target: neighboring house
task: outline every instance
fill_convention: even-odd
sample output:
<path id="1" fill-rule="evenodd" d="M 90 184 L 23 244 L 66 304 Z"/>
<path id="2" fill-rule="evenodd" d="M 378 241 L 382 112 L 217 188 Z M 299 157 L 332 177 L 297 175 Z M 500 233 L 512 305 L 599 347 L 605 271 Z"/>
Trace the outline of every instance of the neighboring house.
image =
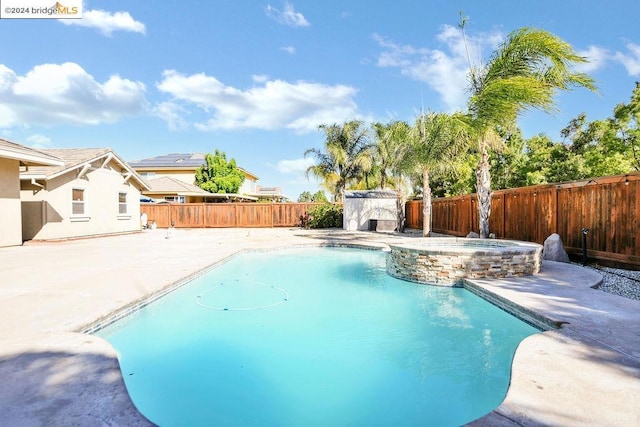
<path id="1" fill-rule="evenodd" d="M 176 178 L 167 176 L 152 179 L 148 179 L 147 183 L 150 189 L 143 192 L 144 195 L 156 200 L 161 199 L 172 202 L 181 203 L 200 203 L 224 201 L 226 202 L 233 201 L 256 201 L 258 198 L 247 196 L 242 196 L 235 194 L 219 194 L 211 193 L 193 184 L 189 184 Z"/>
<path id="2" fill-rule="evenodd" d="M 165 177 L 174 178 L 188 184 L 195 185 L 196 179 L 196 170 L 206 163 L 203 153 L 173 153 L 141 160 L 137 160 L 129 163 L 133 169 L 148 181 L 158 178 Z M 238 195 L 249 194 L 255 192 L 258 177 L 246 170 L 238 167 L 244 175 L 245 179 L 238 191 Z"/>
<path id="3" fill-rule="evenodd" d="M 256 186 L 255 191 L 247 194 L 254 197 L 261 201 L 278 202 L 286 202 L 289 198 L 283 195 L 280 187 L 266 187 Z"/>
<path id="4" fill-rule="evenodd" d="M 41 166 L 31 167 L 20 173 L 22 208 L 22 234 L 24 240 L 36 239 L 40 240 L 57 239 L 128 232 L 140 230 L 140 193 L 149 189 L 148 185 L 131 167 L 109 148 L 93 148 L 89 149 L 48 149 L 43 152 L 61 159 L 64 163 L 60 166 Z"/>
<path id="5" fill-rule="evenodd" d="M 181 181 L 191 186 L 195 186 L 195 173 L 197 169 L 206 163 L 204 153 L 174 153 L 130 162 L 130 166 L 145 179 L 149 182 L 153 181 L 153 194 L 149 191 L 144 191 L 143 195 L 155 198 L 161 196 L 166 200 L 185 203 L 190 201 L 188 197 L 198 198 L 198 194 L 188 195 L 184 191 L 193 193 L 193 191 L 181 189 L 176 189 L 176 181 Z M 236 200 L 257 200 L 252 196 L 256 191 L 258 177 L 251 173 L 239 167 L 238 169 L 244 173 L 245 179 L 237 194 L 225 196 L 232 197 Z M 220 197 L 213 196 L 202 201 L 221 201 Z M 155 181 L 159 178 L 173 178 L 170 180 Z M 242 197 L 246 194 L 250 197 Z"/>
<path id="6" fill-rule="evenodd" d="M 0 247 L 21 245 L 23 241 L 22 230 L 22 221 L 20 191 L 20 171 L 35 166 L 61 166 L 63 161 L 47 153 L 29 148 L 0 138 Z"/>

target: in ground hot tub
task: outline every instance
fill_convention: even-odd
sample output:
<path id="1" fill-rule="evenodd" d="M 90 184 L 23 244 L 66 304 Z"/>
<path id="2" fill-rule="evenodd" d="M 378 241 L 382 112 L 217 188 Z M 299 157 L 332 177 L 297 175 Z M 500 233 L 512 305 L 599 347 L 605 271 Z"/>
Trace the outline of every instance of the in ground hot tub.
<path id="1" fill-rule="evenodd" d="M 531 275 L 539 272 L 542 260 L 542 245 L 522 241 L 466 238 L 451 238 L 429 237 L 398 244 L 390 244 L 390 251 L 387 256 L 386 267 L 388 274 L 401 279 L 419 283 L 443 286 L 461 286 L 464 278 L 500 278 Z"/>

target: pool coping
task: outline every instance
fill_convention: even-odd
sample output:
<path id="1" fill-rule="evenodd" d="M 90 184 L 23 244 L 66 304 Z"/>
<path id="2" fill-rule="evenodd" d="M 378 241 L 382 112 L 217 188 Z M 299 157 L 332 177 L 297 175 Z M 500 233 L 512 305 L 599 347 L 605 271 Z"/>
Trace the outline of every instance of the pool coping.
<path id="1" fill-rule="evenodd" d="M 176 230 L 173 241 L 165 241 L 163 231 L 97 239 L 0 249 L 0 264 L 13 267 L 0 270 L 0 312 L 4 312 L 5 322 L 0 327 L 0 373 L 4 380 L 0 389 L 0 407 L 5 425 L 113 425 L 150 425 L 149 421 L 136 411 L 128 397 L 113 348 L 100 338 L 77 332 L 119 310 L 131 309 L 143 299 L 162 292 L 247 250 L 271 250 L 289 247 L 322 246 L 340 246 L 379 249 L 392 242 L 415 237 L 372 232 L 312 231 L 297 229 L 246 230 Z M 640 302 L 592 289 L 602 277 L 578 266 L 544 261 L 541 274 L 532 277 L 501 280 L 467 280 L 469 289 L 493 297 L 508 310 L 516 307 L 550 330 L 525 339 L 517 349 L 512 366 L 512 379 L 506 398 L 497 409 L 470 425 L 640 425 L 640 337 L 635 331 L 640 330 Z M 79 259 L 82 267 L 69 277 L 69 270 Z M 142 286 L 146 279 L 158 281 L 153 289 Z M 162 265 L 162 270 L 139 272 L 154 264 Z M 40 269 L 29 268 L 33 259 L 39 259 Z M 85 277 L 96 277 L 88 289 Z M 48 369 L 44 371 L 35 368 L 46 363 Z M 106 270 L 114 277 L 105 277 Z"/>
<path id="2" fill-rule="evenodd" d="M 506 241 L 495 239 L 463 238 L 456 237 L 440 237 L 435 239 L 437 243 L 432 243 L 428 244 L 408 242 L 409 243 L 393 243 L 388 246 L 392 248 L 407 249 L 445 255 L 454 255 L 461 253 L 472 255 L 493 255 L 497 254 L 516 255 L 521 252 L 514 252 L 511 248 L 515 246 L 525 248 L 530 251 L 538 251 L 542 249 L 542 245 L 535 243 L 513 240 Z M 457 246 L 455 250 L 447 250 L 443 241 L 451 242 L 452 241 L 456 244 L 464 242 L 465 244 L 461 246 Z"/>

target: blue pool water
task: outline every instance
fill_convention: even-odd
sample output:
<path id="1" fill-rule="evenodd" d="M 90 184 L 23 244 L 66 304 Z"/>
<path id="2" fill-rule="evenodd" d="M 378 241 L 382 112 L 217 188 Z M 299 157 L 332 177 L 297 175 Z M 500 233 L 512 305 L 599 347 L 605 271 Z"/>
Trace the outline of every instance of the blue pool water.
<path id="1" fill-rule="evenodd" d="M 463 289 L 418 285 L 389 277 L 385 270 L 385 254 L 373 251 L 338 248 L 307 248 L 264 253 L 241 254 L 136 313 L 98 332 L 117 349 L 127 388 L 138 409 L 152 421 L 162 426 L 324 426 L 419 425 L 458 426 L 488 413 L 501 403 L 508 387 L 512 357 L 519 342 L 538 330 Z"/>

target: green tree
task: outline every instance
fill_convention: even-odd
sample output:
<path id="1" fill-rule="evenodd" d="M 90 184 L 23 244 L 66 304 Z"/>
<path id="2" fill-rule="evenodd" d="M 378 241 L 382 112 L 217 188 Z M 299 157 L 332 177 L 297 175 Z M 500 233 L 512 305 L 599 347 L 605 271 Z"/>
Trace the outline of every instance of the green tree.
<path id="1" fill-rule="evenodd" d="M 374 157 L 375 164 L 378 166 L 377 171 L 379 175 L 379 188 L 384 189 L 388 186 L 390 178 L 398 178 L 402 173 L 401 166 L 407 147 L 407 143 L 410 136 L 410 127 L 406 122 L 400 121 L 394 121 L 387 124 L 377 122 L 372 125 L 375 134 Z"/>
<path id="2" fill-rule="evenodd" d="M 550 156 L 548 169 L 548 173 L 546 177 L 546 183 L 557 183 L 582 179 L 587 177 L 587 169 L 583 158 L 572 151 L 568 146 L 561 142 L 554 142 L 550 151 Z"/>
<path id="3" fill-rule="evenodd" d="M 572 72 L 572 65 L 586 62 L 586 59 L 578 55 L 569 44 L 558 37 L 544 30 L 528 28 L 521 28 L 510 33 L 506 39 L 494 52 L 485 66 L 477 68 L 470 64 L 470 88 L 469 111 L 475 131 L 480 159 L 476 171 L 476 190 L 479 208 L 479 229 L 481 237 L 486 238 L 489 234 L 489 221 L 492 195 L 489 156 L 489 149 L 502 141 L 496 131 L 497 126 L 510 126 L 522 112 L 532 108 L 548 112 L 556 110 L 554 95 L 558 90 L 568 90 L 574 87 L 584 87 L 595 91 L 593 79 L 584 73 Z M 464 36 L 465 19 L 459 24 Z"/>
<path id="4" fill-rule="evenodd" d="M 307 176 L 312 175 L 322 179 L 324 187 L 330 191 L 335 201 L 342 201 L 345 189 L 350 185 L 363 178 L 365 174 L 372 169 L 372 145 L 369 141 L 368 131 L 363 125 L 363 121 L 353 120 L 340 125 L 336 124 L 328 125 L 323 124 L 318 127 L 325 135 L 325 151 L 314 148 L 308 149 L 304 152 L 305 157 L 310 155 L 316 160 L 316 164 L 309 167 L 306 172 Z"/>
<path id="5" fill-rule="evenodd" d="M 297 200 L 299 202 L 311 202 L 312 200 L 312 196 L 310 192 L 308 191 L 303 191 L 299 196 Z"/>
<path id="6" fill-rule="evenodd" d="M 470 137 L 468 123 L 464 116 L 459 113 L 453 114 L 429 112 L 418 117 L 412 129 L 410 143 L 407 151 L 404 155 L 404 167 L 408 170 L 420 170 L 423 187 L 422 191 L 423 197 L 423 236 L 429 236 L 431 232 L 431 201 L 432 193 L 430 183 L 430 178 L 434 171 L 444 171 L 450 169 L 453 164 L 452 159 L 456 158 L 459 154 L 467 150 L 470 144 Z"/>
<path id="7" fill-rule="evenodd" d="M 636 85 L 632 93 L 631 99 L 628 104 L 620 104 L 614 108 L 614 120 L 617 126 L 618 134 L 624 145 L 631 154 L 633 167 L 636 171 L 640 171 L 640 82 L 636 82 Z"/>
<path id="8" fill-rule="evenodd" d="M 196 185 L 203 189 L 212 193 L 237 193 L 245 178 L 244 173 L 237 167 L 234 158 L 227 161 L 225 153 L 216 149 L 213 155 L 209 153 L 205 155 L 205 163 L 195 171 Z"/>
<path id="9" fill-rule="evenodd" d="M 433 196 L 438 197 L 448 197 L 473 193 L 475 188 L 475 178 L 474 171 L 478 162 L 476 153 L 463 153 L 450 160 L 446 169 L 436 169 L 433 173 L 430 184 Z M 412 179 L 419 184 L 416 194 L 422 192 L 422 177 L 418 176 Z"/>
<path id="10" fill-rule="evenodd" d="M 615 115 L 625 108 L 625 104 L 621 104 L 616 107 L 613 118 L 588 122 L 585 114 L 581 114 L 576 118 L 571 120 L 568 126 L 561 131 L 562 136 L 571 140 L 570 151 L 583 160 L 583 174 L 578 178 L 596 177 L 621 174 L 629 172 L 634 169 L 634 152 L 629 136 L 633 134 L 633 129 L 628 127 L 628 122 L 619 122 Z"/>
<path id="11" fill-rule="evenodd" d="M 572 148 L 561 142 L 553 142 L 547 135 L 541 134 L 525 140 L 525 162 L 521 165 L 520 170 L 521 181 L 517 183 L 517 186 L 523 186 L 562 182 L 580 179 L 586 177 L 586 172 L 585 163 L 583 157 L 570 149 Z"/>
<path id="12" fill-rule="evenodd" d="M 311 196 L 311 201 L 320 203 L 324 203 L 328 202 L 325 192 L 321 190 L 319 190 Z"/>
<path id="13" fill-rule="evenodd" d="M 640 81 L 634 88 L 629 104 L 620 103 L 614 108 L 613 116 L 607 119 L 588 122 L 584 113 L 573 119 L 561 132 L 562 136 L 571 140 L 571 149 L 584 158 L 588 176 L 592 177 L 621 174 L 640 169 Z"/>
<path id="14" fill-rule="evenodd" d="M 396 212 L 397 230 L 403 233 L 405 220 L 405 206 L 407 198 L 405 188 L 404 190 L 407 174 L 405 160 L 411 136 L 411 128 L 405 121 L 392 121 L 387 124 L 375 123 L 372 125 L 375 136 L 374 161 L 374 168 L 380 189 L 390 188 L 394 188 L 396 192 Z"/>
<path id="15" fill-rule="evenodd" d="M 494 154 L 490 159 L 491 177 L 491 184 L 493 189 L 502 189 L 513 188 L 525 185 L 522 171 L 526 164 L 527 157 L 526 152 L 526 143 L 519 128 L 515 126 L 507 130 L 499 128 L 498 132 L 505 143 L 501 146 L 496 147 Z"/>

